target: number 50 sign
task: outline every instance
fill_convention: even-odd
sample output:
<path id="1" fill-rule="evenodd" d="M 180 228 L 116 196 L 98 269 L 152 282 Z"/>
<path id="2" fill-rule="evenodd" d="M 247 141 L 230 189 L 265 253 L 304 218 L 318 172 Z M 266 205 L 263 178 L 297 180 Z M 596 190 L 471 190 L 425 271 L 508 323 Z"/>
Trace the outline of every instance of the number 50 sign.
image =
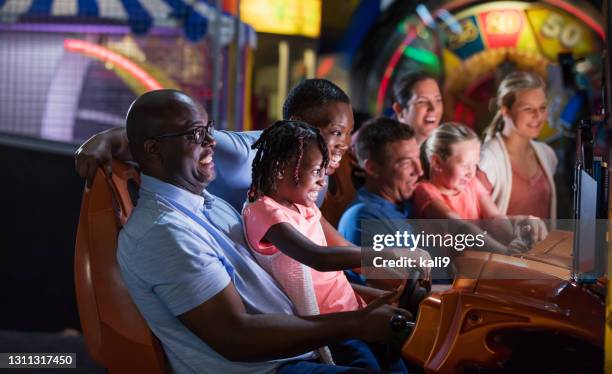
<path id="1" fill-rule="evenodd" d="M 541 26 L 540 31 L 543 37 L 553 39 L 557 39 L 562 46 L 569 49 L 573 48 L 581 41 L 582 35 L 582 31 L 579 25 L 574 22 L 569 21 L 561 15 L 553 13 L 550 13 Z"/>

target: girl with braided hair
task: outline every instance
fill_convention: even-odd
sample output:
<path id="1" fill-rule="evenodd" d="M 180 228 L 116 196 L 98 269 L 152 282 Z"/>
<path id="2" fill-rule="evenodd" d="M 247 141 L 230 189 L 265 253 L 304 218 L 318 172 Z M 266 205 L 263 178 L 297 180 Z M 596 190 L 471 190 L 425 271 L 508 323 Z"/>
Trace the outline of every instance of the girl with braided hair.
<path id="1" fill-rule="evenodd" d="M 325 170 L 329 163 L 329 156 L 326 143 L 318 130 L 303 122 L 286 120 L 276 122 L 261 134 L 260 138 L 252 145 L 252 149 L 257 150 L 252 166 L 252 183 L 248 192 L 248 201 L 253 202 L 263 195 L 272 194 L 277 189 L 276 176 L 291 163 L 295 165 L 290 176 L 295 186 L 299 185 L 299 169 L 302 164 L 305 146 L 312 153 L 322 153 L 319 157 L 321 160 L 318 165 L 313 165 L 317 177 L 325 175 Z M 304 197 L 312 196 L 316 198 L 320 188 L 314 188 L 308 191 L 309 195 Z M 303 205 L 311 205 L 302 200 Z"/>
<path id="2" fill-rule="evenodd" d="M 264 131 L 252 148 L 257 150 L 252 166 L 252 183 L 248 193 L 248 201 L 243 210 L 244 228 L 248 244 L 259 264 L 275 278 L 293 302 L 299 315 L 313 315 L 355 310 L 365 307 L 365 302 L 355 292 L 341 270 L 355 266 L 355 261 L 360 261 L 360 249 L 342 239 L 340 246 L 330 246 L 327 241 L 336 244 L 341 236 L 322 216 L 316 204 L 318 194 L 325 185 L 326 169 L 330 161 L 329 154 L 325 140 L 318 129 L 300 121 L 284 120 L 275 123 Z M 320 348 L 321 357 L 326 361 L 344 365 L 343 360 L 360 356 L 364 367 L 379 370 L 380 364 L 366 343 L 355 339 Z"/>

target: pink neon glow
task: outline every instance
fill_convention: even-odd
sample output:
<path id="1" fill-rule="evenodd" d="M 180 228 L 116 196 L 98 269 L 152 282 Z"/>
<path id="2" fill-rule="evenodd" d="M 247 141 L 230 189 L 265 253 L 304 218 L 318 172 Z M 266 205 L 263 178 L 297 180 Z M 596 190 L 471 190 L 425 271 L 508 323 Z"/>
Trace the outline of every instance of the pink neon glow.
<path id="1" fill-rule="evenodd" d="M 409 31 L 404 39 L 392 56 L 385 70 L 378 93 L 377 98 L 377 112 L 381 113 L 386 91 L 392 75 L 394 70 L 402 55 L 404 51 L 408 46 L 416 37 L 417 33 L 414 27 L 409 27 Z"/>
<path id="2" fill-rule="evenodd" d="M 64 42 L 64 48 L 69 51 L 78 52 L 90 55 L 103 61 L 112 63 L 127 72 L 145 86 L 146 90 L 154 90 L 164 88 L 161 84 L 145 71 L 130 60 L 110 50 L 101 46 L 80 40 L 74 39 L 66 39 Z"/>

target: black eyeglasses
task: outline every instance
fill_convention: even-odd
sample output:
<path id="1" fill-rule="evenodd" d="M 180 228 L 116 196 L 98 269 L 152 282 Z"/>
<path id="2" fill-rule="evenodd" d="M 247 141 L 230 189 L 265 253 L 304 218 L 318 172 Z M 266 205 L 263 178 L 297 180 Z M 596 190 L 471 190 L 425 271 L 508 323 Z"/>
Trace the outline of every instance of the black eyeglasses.
<path id="1" fill-rule="evenodd" d="M 184 132 L 176 133 L 164 134 L 151 137 L 151 139 L 156 139 L 170 138 L 184 136 L 190 141 L 196 144 L 203 144 L 207 136 L 212 136 L 214 128 L 214 120 L 209 120 L 206 125 L 202 126 L 197 126 L 191 129 Z M 197 123 L 204 123 L 202 122 L 194 122 Z"/>

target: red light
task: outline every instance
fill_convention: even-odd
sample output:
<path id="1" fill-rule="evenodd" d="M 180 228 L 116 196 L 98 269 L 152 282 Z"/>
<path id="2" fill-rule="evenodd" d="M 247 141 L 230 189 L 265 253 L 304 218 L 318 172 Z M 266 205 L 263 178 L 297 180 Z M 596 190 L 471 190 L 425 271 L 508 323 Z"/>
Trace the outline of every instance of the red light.
<path id="1" fill-rule="evenodd" d="M 319 78 L 323 78 L 327 76 L 330 73 L 334 66 L 335 62 L 335 58 L 333 57 L 327 57 L 322 59 L 317 70 L 316 76 Z"/>
<path id="2" fill-rule="evenodd" d="M 145 86 L 147 90 L 154 90 L 164 88 L 161 84 L 145 71 L 136 64 L 130 60 L 104 47 L 77 39 L 66 39 L 64 42 L 64 49 L 71 51 L 86 54 L 102 61 L 111 63 L 126 71 L 132 76 Z"/>
<path id="3" fill-rule="evenodd" d="M 406 36 L 403 41 L 393 54 L 385 70 L 378 93 L 377 98 L 377 112 L 381 113 L 383 108 L 384 100 L 391 77 L 396 66 L 405 50 L 412 41 L 416 38 L 417 32 L 412 26 L 408 31 Z"/>

